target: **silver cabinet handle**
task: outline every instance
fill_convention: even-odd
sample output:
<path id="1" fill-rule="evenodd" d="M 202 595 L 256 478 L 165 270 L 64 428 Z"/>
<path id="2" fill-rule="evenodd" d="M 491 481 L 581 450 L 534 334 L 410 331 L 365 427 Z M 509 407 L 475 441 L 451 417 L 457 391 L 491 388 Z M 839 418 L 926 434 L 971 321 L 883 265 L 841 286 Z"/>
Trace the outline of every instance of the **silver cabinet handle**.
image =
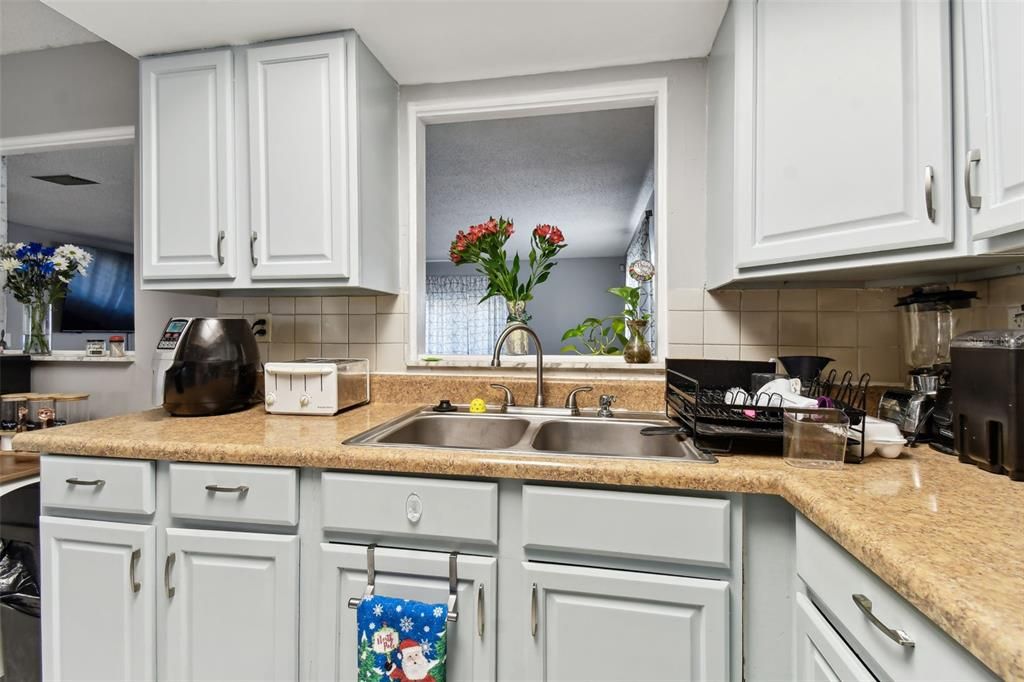
<path id="1" fill-rule="evenodd" d="M 485 605 L 484 601 L 485 597 L 484 590 L 484 584 L 482 583 L 478 585 L 477 594 L 477 624 L 478 636 L 482 639 L 484 635 L 485 623 Z"/>
<path id="2" fill-rule="evenodd" d="M 530 623 L 530 627 L 531 637 L 536 637 L 538 628 L 538 587 L 536 583 L 533 583 L 531 590 L 531 600 Z"/>
<path id="3" fill-rule="evenodd" d="M 911 648 L 915 647 L 915 643 L 904 630 L 890 628 L 880 621 L 873 613 L 871 600 L 862 594 L 853 594 L 852 598 L 854 602 L 870 621 L 873 625 L 889 638 L 904 647 Z"/>
<path id="4" fill-rule="evenodd" d="M 217 257 L 219 265 L 223 266 L 225 263 L 225 259 L 222 250 L 222 246 L 226 236 L 225 230 L 221 230 L 218 235 L 217 246 Z"/>
<path id="5" fill-rule="evenodd" d="M 84 486 L 92 486 L 96 487 L 105 485 L 105 480 L 101 479 L 87 480 L 82 480 L 75 477 L 66 479 L 66 481 L 69 485 Z"/>
<path id="6" fill-rule="evenodd" d="M 213 493 L 236 493 L 240 495 L 244 495 L 248 493 L 249 487 L 244 485 L 240 485 L 232 487 L 225 487 L 214 484 L 204 486 L 206 490 Z"/>
<path id="7" fill-rule="evenodd" d="M 166 595 L 169 599 L 174 597 L 176 590 L 170 583 L 171 577 L 171 572 L 174 566 L 176 558 L 176 556 L 174 552 L 168 554 L 165 561 L 164 574 L 164 579 Z"/>
<path id="8" fill-rule="evenodd" d="M 936 212 L 934 204 L 934 171 L 933 166 L 929 165 L 925 167 L 925 204 L 927 217 L 933 224 L 936 220 Z"/>
<path id="9" fill-rule="evenodd" d="M 964 176 L 965 191 L 968 207 L 972 209 L 980 209 L 982 206 L 982 196 L 974 194 L 973 187 L 973 171 L 975 167 L 981 160 L 980 150 L 973 149 L 968 152 L 966 160 Z"/>
<path id="10" fill-rule="evenodd" d="M 136 580 L 136 567 L 141 557 L 141 549 L 134 549 L 131 555 L 129 566 L 129 580 L 131 591 L 134 593 L 138 593 L 141 589 L 141 583 Z"/>
<path id="11" fill-rule="evenodd" d="M 258 234 L 256 231 L 252 231 L 250 235 L 250 251 L 251 263 L 254 267 L 258 265 L 258 260 L 255 251 L 255 244 L 258 238 Z"/>

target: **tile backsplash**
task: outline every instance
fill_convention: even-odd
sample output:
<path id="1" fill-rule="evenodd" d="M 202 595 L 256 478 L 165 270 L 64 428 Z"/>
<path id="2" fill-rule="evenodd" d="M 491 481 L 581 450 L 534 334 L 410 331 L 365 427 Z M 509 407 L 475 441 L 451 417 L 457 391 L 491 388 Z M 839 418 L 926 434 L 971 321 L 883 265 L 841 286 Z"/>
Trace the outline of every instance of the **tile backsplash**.
<path id="1" fill-rule="evenodd" d="M 905 382 L 896 298 L 910 289 L 807 288 L 730 290 L 709 292 L 701 289 L 673 289 L 669 291 L 668 349 L 670 357 L 765 360 L 780 355 L 812 354 L 833 357 L 838 371 L 870 372 L 874 384 Z M 254 318 L 271 315 L 271 340 L 259 344 L 264 360 L 286 360 L 317 355 L 367 357 L 374 372 L 405 372 L 408 337 L 408 296 L 401 294 L 390 296 L 219 297 L 218 315 Z M 950 284 L 954 287 L 977 290 L 979 298 L 972 304 L 971 327 L 1007 327 L 1009 307 L 1024 305 L 1024 274 L 990 280 Z"/>
<path id="2" fill-rule="evenodd" d="M 344 357 L 361 357 L 369 359 L 371 370 L 389 372 L 404 371 L 408 324 L 407 296 L 402 294 L 389 296 L 222 297 L 218 299 L 218 316 L 243 316 L 251 320 L 270 314 L 270 340 L 258 344 L 264 361 L 281 361 L 313 356 Z"/>

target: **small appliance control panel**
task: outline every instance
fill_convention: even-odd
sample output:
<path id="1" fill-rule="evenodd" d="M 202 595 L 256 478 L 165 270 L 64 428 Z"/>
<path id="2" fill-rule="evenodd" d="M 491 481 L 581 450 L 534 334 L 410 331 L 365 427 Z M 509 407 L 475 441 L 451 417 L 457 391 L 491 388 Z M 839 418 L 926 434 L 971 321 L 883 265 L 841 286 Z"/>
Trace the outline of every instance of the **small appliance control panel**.
<path id="1" fill-rule="evenodd" d="M 157 350 L 171 350 L 175 349 L 182 334 L 189 323 L 189 319 L 183 318 L 173 318 L 168 321 L 158 343 Z"/>

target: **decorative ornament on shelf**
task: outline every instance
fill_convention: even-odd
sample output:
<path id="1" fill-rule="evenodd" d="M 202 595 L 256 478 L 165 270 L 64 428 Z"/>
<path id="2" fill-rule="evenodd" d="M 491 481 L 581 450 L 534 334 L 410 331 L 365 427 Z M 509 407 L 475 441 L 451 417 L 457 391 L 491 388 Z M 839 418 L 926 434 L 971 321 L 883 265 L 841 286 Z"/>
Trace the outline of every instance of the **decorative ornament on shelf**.
<path id="1" fill-rule="evenodd" d="M 50 355 L 52 346 L 52 332 L 51 325 L 53 304 L 66 296 L 71 281 L 78 275 L 86 276 L 94 257 L 83 248 L 70 244 L 65 244 L 58 247 L 45 247 L 39 243 L 7 243 L 0 246 L 0 266 L 7 277 L 2 289 L 10 292 L 23 307 L 23 351 L 30 354 Z"/>
<path id="2" fill-rule="evenodd" d="M 554 259 L 566 245 L 563 234 L 559 228 L 548 224 L 537 225 L 532 232 L 528 260 L 529 274 L 525 282 L 520 282 L 519 275 L 523 265 L 517 251 L 510 261 L 505 246 L 514 233 L 514 222 L 510 219 L 490 217 L 487 222 L 470 227 L 468 232 L 459 231 L 450 246 L 450 259 L 455 265 L 474 264 L 479 272 L 488 278 L 488 288 L 481 302 L 498 295 L 505 299 L 508 313 L 507 324 L 521 323 L 527 324 L 531 318 L 526 308 L 536 288 L 548 279 L 553 268 L 558 263 Z M 505 352 L 514 355 L 525 355 L 528 351 L 528 336 L 523 332 L 513 332 L 506 341 Z"/>

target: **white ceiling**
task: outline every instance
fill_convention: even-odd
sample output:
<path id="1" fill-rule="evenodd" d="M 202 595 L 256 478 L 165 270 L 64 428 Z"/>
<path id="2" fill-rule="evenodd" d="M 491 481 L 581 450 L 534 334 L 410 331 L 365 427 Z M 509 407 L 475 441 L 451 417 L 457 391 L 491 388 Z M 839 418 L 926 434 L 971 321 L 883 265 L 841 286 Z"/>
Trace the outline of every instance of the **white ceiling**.
<path id="1" fill-rule="evenodd" d="M 707 56 L 727 5 L 727 0 L 135 0 L 44 0 L 47 4 L 133 56 L 249 42 L 353 28 L 400 84 L 458 81 Z"/>
<path id="2" fill-rule="evenodd" d="M 9 221 L 30 226 L 127 243 L 132 242 L 133 210 L 133 165 L 134 147 L 130 145 L 113 146 L 8 156 L 8 178 L 7 197 Z M 97 185 L 63 186 L 36 179 L 31 176 L 68 174 L 96 181 Z"/>
<path id="3" fill-rule="evenodd" d="M 38 0 L 1 0 L 0 5 L 0 55 L 87 43 L 98 42 L 100 38 Z"/>
<path id="4" fill-rule="evenodd" d="M 529 252 L 529 235 L 538 222 L 560 226 L 569 245 L 562 253 L 565 258 L 622 256 L 639 220 L 653 186 L 654 126 L 653 107 L 432 125 L 426 128 L 426 260 L 447 261 L 450 242 L 457 231 L 500 215 L 514 218 L 518 230 L 509 244 L 509 251 Z"/>

